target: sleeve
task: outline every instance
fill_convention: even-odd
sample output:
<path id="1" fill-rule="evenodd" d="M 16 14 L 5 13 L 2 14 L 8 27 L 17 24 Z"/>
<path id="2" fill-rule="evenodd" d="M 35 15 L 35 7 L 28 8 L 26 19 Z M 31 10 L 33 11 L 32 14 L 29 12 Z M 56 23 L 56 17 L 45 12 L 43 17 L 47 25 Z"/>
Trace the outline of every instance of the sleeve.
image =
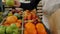
<path id="1" fill-rule="evenodd" d="M 31 0 L 31 2 L 29 3 L 21 3 L 21 7 L 20 5 L 21 8 L 31 10 L 35 8 L 39 2 L 41 0 Z"/>

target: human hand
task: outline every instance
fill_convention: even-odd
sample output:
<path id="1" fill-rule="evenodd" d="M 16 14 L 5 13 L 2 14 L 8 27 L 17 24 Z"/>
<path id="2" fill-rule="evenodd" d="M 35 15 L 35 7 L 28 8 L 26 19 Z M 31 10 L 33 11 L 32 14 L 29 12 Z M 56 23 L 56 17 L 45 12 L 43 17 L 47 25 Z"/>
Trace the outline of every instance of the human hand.
<path id="1" fill-rule="evenodd" d="M 21 4 L 20 4 L 19 0 L 14 0 L 14 4 L 15 2 L 14 7 L 20 7 Z"/>

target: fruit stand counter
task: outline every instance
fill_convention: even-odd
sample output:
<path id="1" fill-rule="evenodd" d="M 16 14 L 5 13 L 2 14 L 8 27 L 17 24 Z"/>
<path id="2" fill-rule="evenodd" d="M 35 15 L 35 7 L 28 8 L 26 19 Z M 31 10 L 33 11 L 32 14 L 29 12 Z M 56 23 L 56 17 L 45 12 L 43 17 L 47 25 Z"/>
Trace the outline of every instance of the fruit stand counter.
<path id="1" fill-rule="evenodd" d="M 5 34 L 48 34 L 47 30 L 45 26 L 41 21 L 41 19 L 38 17 L 38 15 L 36 14 L 37 12 L 36 9 L 29 11 L 29 10 L 24 11 L 23 10 L 21 11 L 21 9 L 20 8 L 17 8 L 18 10 L 13 9 L 12 8 L 5 5 L 3 0 L 4 8 L 5 8 L 5 11 L 6 13 L 4 15 L 6 14 L 6 16 L 4 17 L 5 18 L 2 23 L 1 26 L 0 26 L 1 28 L 0 28 L 0 33 L 3 34 L 5 33 Z M 2 30 L 3 29 L 3 31 Z M 2 32 L 1 31 L 2 31 Z M 3 32 L 3 33 L 2 33 Z"/>
<path id="2" fill-rule="evenodd" d="M 23 34 L 26 34 L 27 33 L 37 34 L 38 32 L 39 34 L 43 34 L 44 33 L 44 34 L 47 34 L 45 27 L 44 27 L 44 25 L 42 24 L 41 20 L 38 18 L 38 16 L 36 15 L 36 10 L 35 9 L 31 11 L 27 10 L 26 11 L 22 12 L 22 14 L 21 14 L 21 11 L 20 12 L 10 11 L 6 17 L 5 21 L 2 23 L 1 28 L 3 27 L 4 28 L 4 31 L 3 32 L 6 32 L 6 34 L 9 33 L 10 34 L 10 33 L 15 33 L 15 34 L 17 33 L 18 34 L 19 32 L 22 32 Z M 14 29 L 12 30 L 12 29 Z M 7 30 L 5 31 L 5 30 Z M 43 31 L 43 30 L 45 30 Z M 34 31 L 36 31 L 34 32 Z M 6 29 L 5 29 L 6 28 Z M 0 30 L 1 31 L 1 30 Z M 22 30 L 22 31 L 21 31 Z M 41 32 L 42 31 L 42 32 Z"/>

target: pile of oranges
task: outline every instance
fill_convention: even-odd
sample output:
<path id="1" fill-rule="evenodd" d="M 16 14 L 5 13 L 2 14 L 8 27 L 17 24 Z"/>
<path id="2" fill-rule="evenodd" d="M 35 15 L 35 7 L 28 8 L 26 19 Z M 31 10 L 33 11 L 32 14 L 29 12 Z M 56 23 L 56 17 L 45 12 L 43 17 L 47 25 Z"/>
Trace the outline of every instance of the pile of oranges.
<path id="1" fill-rule="evenodd" d="M 47 33 L 43 25 L 44 24 L 38 23 L 35 25 L 34 24 L 29 22 L 30 23 L 26 23 L 25 26 L 24 34 L 47 34 Z"/>

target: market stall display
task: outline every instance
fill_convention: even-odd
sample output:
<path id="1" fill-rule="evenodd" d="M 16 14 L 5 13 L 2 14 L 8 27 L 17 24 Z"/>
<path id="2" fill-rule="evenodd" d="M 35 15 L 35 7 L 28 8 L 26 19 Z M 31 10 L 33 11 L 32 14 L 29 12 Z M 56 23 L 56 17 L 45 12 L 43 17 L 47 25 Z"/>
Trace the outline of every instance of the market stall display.
<path id="1" fill-rule="evenodd" d="M 47 34 L 47 33 L 42 23 L 41 23 L 39 18 L 37 17 L 36 12 L 37 11 L 32 11 L 28 12 L 30 11 L 24 11 L 26 12 L 24 15 L 24 17 L 27 17 L 23 19 L 26 19 L 23 21 L 27 20 L 24 25 L 25 30 L 24 28 L 24 34 Z M 27 15 L 25 16 L 26 13 Z"/>
<path id="2" fill-rule="evenodd" d="M 8 9 L 4 12 L 7 12 L 6 16 L 3 18 L 6 18 L 2 20 L 1 25 L 1 29 L 4 29 L 3 30 L 3 33 L 1 32 L 2 34 L 44 34 L 48 34 L 44 25 L 41 21 L 41 20 L 36 13 L 37 13 L 36 10 L 37 9 L 32 10 L 27 10 L 23 11 L 22 9 L 22 12 L 20 8 L 19 10 L 13 9 L 9 9 L 12 8 L 14 4 L 13 0 L 8 0 L 10 1 L 6 0 L 6 5 L 10 6 L 9 7 L 8 6 L 9 10 Z M 41 8 L 43 7 L 38 7 L 38 10 L 40 8 Z M 13 4 L 10 4 L 11 3 Z M 12 7 L 11 8 L 11 6 L 12 6 Z M 5 8 L 6 10 L 6 7 Z M 41 10 L 42 9 L 40 9 L 40 10 Z M 2 30 L 0 30 L 1 31 L 2 31 Z"/>
<path id="3" fill-rule="evenodd" d="M 21 29 L 22 28 L 22 24 L 24 29 L 21 31 L 20 32 L 24 31 L 23 32 L 25 34 L 26 32 L 25 31 L 27 31 L 27 34 L 31 33 L 34 34 L 38 34 L 36 33 L 41 34 L 47 34 L 46 30 L 45 30 L 44 26 L 41 22 L 41 21 L 36 14 L 36 10 L 32 10 L 32 11 L 27 10 L 22 13 L 24 14 L 20 14 L 16 12 L 15 13 L 11 12 L 7 14 L 9 15 L 7 15 L 5 20 L 4 23 L 2 23 L 3 26 L 8 27 L 12 24 L 15 24 L 15 25 L 18 29 Z M 36 32 L 37 33 L 34 32 L 35 30 Z M 18 16 L 21 15 L 23 16 Z M 13 28 L 14 25 L 12 26 Z M 23 23 L 22 21 L 23 19 Z M 33 31 L 32 32 L 32 30 L 33 30 Z M 10 33 L 10 32 L 9 31 L 9 33 Z"/>

